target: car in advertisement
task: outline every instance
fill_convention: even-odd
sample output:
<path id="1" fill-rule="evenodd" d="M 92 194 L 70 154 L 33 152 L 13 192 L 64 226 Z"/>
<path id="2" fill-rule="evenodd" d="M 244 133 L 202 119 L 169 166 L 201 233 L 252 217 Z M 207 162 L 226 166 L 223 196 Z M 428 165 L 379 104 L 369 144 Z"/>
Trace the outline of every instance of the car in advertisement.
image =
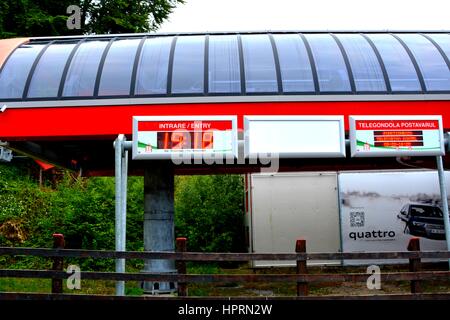
<path id="1" fill-rule="evenodd" d="M 445 229 L 442 210 L 436 205 L 408 203 L 409 204 L 404 205 L 397 216 L 399 219 L 405 223 L 404 229 L 404 233 L 416 236 L 423 237 L 430 239 L 445 239 Z"/>

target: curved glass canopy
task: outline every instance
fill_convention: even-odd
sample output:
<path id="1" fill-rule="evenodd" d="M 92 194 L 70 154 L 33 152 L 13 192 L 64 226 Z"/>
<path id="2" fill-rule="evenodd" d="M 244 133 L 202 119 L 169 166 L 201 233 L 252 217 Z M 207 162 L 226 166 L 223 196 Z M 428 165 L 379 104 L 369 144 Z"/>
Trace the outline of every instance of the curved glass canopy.
<path id="1" fill-rule="evenodd" d="M 141 35 L 131 36 L 40 39 L 35 39 L 16 48 L 0 70 L 0 100 L 39 100 L 128 97 L 280 94 L 361 94 L 450 93 L 450 35 L 446 33 L 307 33 L 258 33 L 194 35 Z"/>

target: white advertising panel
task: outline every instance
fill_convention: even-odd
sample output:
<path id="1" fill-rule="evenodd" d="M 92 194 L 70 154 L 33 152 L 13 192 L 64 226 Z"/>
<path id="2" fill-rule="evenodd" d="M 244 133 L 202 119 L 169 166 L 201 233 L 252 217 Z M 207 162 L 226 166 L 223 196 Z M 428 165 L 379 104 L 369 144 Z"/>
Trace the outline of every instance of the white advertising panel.
<path id="1" fill-rule="evenodd" d="M 436 156 L 445 154 L 443 134 L 442 116 L 350 116 L 350 131 L 351 153 L 351 157 L 385 157 L 408 156 Z"/>
<path id="2" fill-rule="evenodd" d="M 447 250 L 444 223 L 439 190 L 438 175 L 436 171 L 416 171 L 414 172 L 374 172 L 344 173 L 339 174 L 339 185 L 341 204 L 340 212 L 341 216 L 341 228 L 343 252 L 349 252 L 407 251 L 408 240 L 413 236 L 420 237 L 421 250 Z M 344 264 L 377 263 L 398 263 L 400 260 L 371 261 L 346 260 Z M 447 190 L 450 190 L 450 175 L 446 172 Z"/>
<path id="3" fill-rule="evenodd" d="M 271 252 L 276 253 L 294 252 L 296 240 L 302 238 L 306 240 L 308 252 L 338 252 L 340 248 L 340 235 L 338 207 L 337 173 L 333 172 L 327 173 L 295 173 L 257 174 L 251 174 L 251 230 L 251 251 L 257 253 Z M 296 261 L 253 261 L 253 267 L 282 266 L 295 266 Z M 326 264 L 339 264 L 341 261 L 308 261 L 309 265 Z"/>
<path id="4" fill-rule="evenodd" d="M 245 157 L 256 156 L 259 154 L 276 153 L 281 157 L 290 158 L 301 157 L 305 158 L 312 157 L 345 157 L 344 117 L 340 116 L 244 116 L 245 143 Z"/>
<path id="5" fill-rule="evenodd" d="M 135 116 L 133 119 L 133 159 L 170 159 L 174 154 L 183 155 L 199 155 L 206 157 L 237 156 L 237 118 L 233 116 Z"/>

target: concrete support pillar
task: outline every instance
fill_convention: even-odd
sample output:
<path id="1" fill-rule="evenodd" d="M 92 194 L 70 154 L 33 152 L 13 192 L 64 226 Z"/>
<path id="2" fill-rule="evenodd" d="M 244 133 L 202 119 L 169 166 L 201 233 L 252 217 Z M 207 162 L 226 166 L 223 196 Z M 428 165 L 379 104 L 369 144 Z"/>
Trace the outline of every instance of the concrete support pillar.
<path id="1" fill-rule="evenodd" d="M 172 161 L 152 161 L 144 173 L 144 249 L 147 251 L 166 251 L 173 252 L 175 243 L 174 232 L 174 170 Z M 144 270 L 144 272 L 155 273 L 176 273 L 175 264 L 173 260 L 155 260 L 146 260 Z M 175 283 L 163 282 L 144 282 L 144 292 L 148 294 L 170 293 L 175 291 Z"/>

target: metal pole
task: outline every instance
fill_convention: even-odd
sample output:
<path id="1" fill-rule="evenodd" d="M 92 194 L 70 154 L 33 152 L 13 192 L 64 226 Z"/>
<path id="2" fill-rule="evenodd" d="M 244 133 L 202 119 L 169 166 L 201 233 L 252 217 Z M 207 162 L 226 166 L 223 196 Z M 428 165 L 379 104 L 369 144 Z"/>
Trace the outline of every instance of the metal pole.
<path id="1" fill-rule="evenodd" d="M 448 206 L 447 192 L 446 188 L 445 173 L 443 166 L 442 156 L 436 156 L 439 179 L 440 191 L 441 195 L 443 211 L 443 217 L 444 221 L 445 231 L 447 246 L 447 250 L 449 250 L 450 252 L 450 222 Z M 450 258 L 449 260 L 449 270 L 450 268 Z"/>
<path id="2" fill-rule="evenodd" d="M 114 143 L 115 153 L 115 251 L 121 251 L 122 246 L 121 244 L 123 236 L 122 221 L 121 217 L 122 209 L 122 151 L 123 149 L 122 144 L 124 135 L 120 134 Z M 123 296 L 125 292 L 125 287 L 124 281 L 116 281 L 116 295 Z M 124 272 L 124 263 L 123 259 L 116 259 L 116 264 L 115 271 L 119 273 Z"/>
<path id="3" fill-rule="evenodd" d="M 120 251 L 126 251 L 126 222 L 127 200 L 127 185 L 128 155 L 128 151 L 123 150 L 122 155 L 122 159 L 121 163 L 122 167 L 121 188 L 121 244 Z M 121 258 L 121 267 L 124 273 L 126 269 L 126 260 Z"/>

